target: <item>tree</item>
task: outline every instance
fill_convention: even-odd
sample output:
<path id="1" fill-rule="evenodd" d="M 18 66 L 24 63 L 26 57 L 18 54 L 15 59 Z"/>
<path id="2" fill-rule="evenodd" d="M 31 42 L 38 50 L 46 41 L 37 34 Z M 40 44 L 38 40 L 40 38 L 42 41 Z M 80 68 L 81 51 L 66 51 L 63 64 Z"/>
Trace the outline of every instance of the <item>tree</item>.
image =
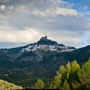
<path id="1" fill-rule="evenodd" d="M 74 60 L 71 64 L 71 70 L 69 79 L 69 83 L 72 89 L 74 89 L 76 88 L 72 86 L 74 86 L 78 87 L 79 85 L 78 86 L 79 78 L 78 74 L 77 74 L 80 69 L 80 65 L 77 63 L 78 62 Z"/>
<path id="2" fill-rule="evenodd" d="M 62 82 L 61 78 L 61 74 L 57 74 L 59 75 L 55 76 L 54 81 L 52 81 L 50 85 L 50 89 L 56 89 L 60 88 Z"/>
<path id="3" fill-rule="evenodd" d="M 72 69 L 72 72 L 75 72 L 79 70 L 80 69 L 80 65 L 78 64 L 76 60 L 74 60 L 71 65 Z"/>
<path id="4" fill-rule="evenodd" d="M 65 80 L 63 85 L 62 90 L 70 90 L 70 87 L 67 81 L 68 80 Z"/>
<path id="5" fill-rule="evenodd" d="M 86 61 L 86 63 L 82 65 L 82 70 L 81 68 L 78 72 L 78 75 L 80 80 L 81 86 L 82 88 L 83 86 L 84 90 L 90 90 L 90 58 L 87 63 Z"/>
<path id="6" fill-rule="evenodd" d="M 70 75 L 71 69 L 71 63 L 69 61 L 67 65 L 66 63 L 66 71 L 67 73 L 66 76 L 68 80 Z"/>
<path id="7" fill-rule="evenodd" d="M 43 89 L 44 87 L 44 82 L 40 79 L 39 78 L 35 84 L 35 88 L 38 89 Z"/>
<path id="8" fill-rule="evenodd" d="M 80 67 L 78 63 L 76 63 L 78 62 L 74 60 L 72 63 L 68 62 L 64 67 L 64 65 L 60 66 L 59 70 L 57 71 L 57 75 L 55 76 L 53 81 L 51 82 L 50 87 L 50 88 L 55 89 L 62 89 L 60 90 L 64 89 L 62 90 L 68 89 L 66 90 L 75 89 L 78 87 L 79 87 L 79 82 L 78 84 L 79 80 L 77 72 L 79 71 Z M 73 86 L 74 86 L 74 87 L 73 88 Z"/>

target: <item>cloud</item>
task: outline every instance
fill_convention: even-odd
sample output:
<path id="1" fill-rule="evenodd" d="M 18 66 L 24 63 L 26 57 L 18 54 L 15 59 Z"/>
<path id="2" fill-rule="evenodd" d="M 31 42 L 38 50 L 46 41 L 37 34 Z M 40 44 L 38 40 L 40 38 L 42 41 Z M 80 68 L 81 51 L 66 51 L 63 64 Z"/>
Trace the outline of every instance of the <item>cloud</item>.
<path id="1" fill-rule="evenodd" d="M 54 16 L 61 15 L 68 16 L 66 15 L 74 16 L 78 15 L 78 12 L 76 10 L 72 9 L 73 4 L 71 4 L 65 1 L 59 0 L 38 0 L 40 1 L 36 0 L 18 0 L 20 1 L 16 0 L 11 0 L 13 1 L 9 0 L 8 1 L 6 0 L 4 2 L 6 1 L 6 4 L 2 5 L 1 6 L 2 10 L 4 10 L 7 6 L 9 9 L 13 9 L 14 6 L 15 11 L 17 11 L 18 13 L 18 11 L 22 12 L 22 11 L 26 13 L 29 12 L 29 14 L 33 15 L 46 16 Z"/>
<path id="2" fill-rule="evenodd" d="M 0 13 L 3 14 L 7 13 L 9 11 L 10 13 L 11 9 L 12 11 L 14 7 L 12 6 L 0 5 Z"/>
<path id="3" fill-rule="evenodd" d="M 83 14 L 82 16 L 78 15 L 81 13 L 77 11 L 78 10 L 71 8 L 75 5 L 72 3 L 70 3 L 66 1 L 60 0 L 7 0 L 9 1 L 4 1 L 3 4 L 0 4 L 0 8 L 2 9 L 0 12 L 0 42 L 3 43 L 20 43 L 18 44 L 25 43 L 30 43 L 38 41 L 40 37 L 46 35 L 51 39 L 63 44 L 67 45 L 78 46 L 82 41 L 82 39 L 85 35 L 86 37 L 89 32 L 90 34 L 90 20 L 83 17 Z"/>
<path id="4" fill-rule="evenodd" d="M 6 6 L 5 5 L 1 5 L 0 8 L 0 10 L 5 10 L 6 8 Z"/>
<path id="5" fill-rule="evenodd" d="M 76 10 L 72 9 L 71 10 L 72 4 L 69 3 L 61 0 L 44 0 L 37 2 L 31 5 L 30 3 L 31 7 L 31 8 L 28 9 L 27 7 L 26 10 L 27 12 L 27 9 L 30 15 L 43 16 L 55 16 L 60 15 L 67 16 L 68 15 L 73 16 L 77 16 L 78 14 L 78 12 Z M 25 11 L 25 6 L 23 9 L 23 6 L 21 12 L 24 8 Z M 33 6 L 33 10 L 32 8 Z"/>
<path id="6" fill-rule="evenodd" d="M 36 15 L 41 16 L 55 16 L 59 15 L 68 16 L 68 15 L 73 16 L 77 16 L 78 14 L 79 13 L 75 10 L 66 8 L 61 8 L 57 7 L 59 8 L 53 9 L 51 8 L 44 11 L 38 10 L 33 10 L 31 13 L 31 15 L 35 15 L 38 16 Z"/>
<path id="7" fill-rule="evenodd" d="M 63 31 L 48 31 L 43 33 L 48 36 L 49 36 L 50 39 L 53 40 L 57 41 L 58 43 L 70 46 L 78 46 L 81 41 L 81 37 L 84 35 L 79 36 L 78 33 L 79 32 L 74 32 L 76 33 L 65 30 L 61 30 Z"/>
<path id="8" fill-rule="evenodd" d="M 89 26 L 88 22 L 84 20 L 78 20 L 78 17 L 76 21 L 74 20 L 72 20 L 73 16 L 70 21 L 70 17 L 69 18 L 65 18 L 65 15 L 61 21 L 62 16 L 59 20 L 58 19 L 57 21 L 58 17 L 56 19 L 52 20 L 54 19 L 49 20 L 45 18 L 44 20 L 42 19 L 43 20 L 39 20 L 40 23 L 38 23 L 38 20 L 37 18 L 36 21 L 32 22 L 32 26 L 30 23 L 31 26 L 28 25 L 25 29 L 25 27 L 22 29 L 20 29 L 16 27 L 16 28 L 11 26 L 8 22 L 3 22 L 2 28 L 0 24 L 0 42 L 15 43 L 27 43 L 27 44 L 38 41 L 40 38 L 41 37 L 45 35 L 46 35 L 51 39 L 63 44 L 73 46 L 78 46 L 81 42 L 81 38 L 86 35 L 88 34 L 86 33 L 90 33 Z M 32 21 L 33 21 L 33 17 L 32 20 L 30 19 L 28 20 Z M 70 22 L 68 23 L 69 20 Z M 74 26 L 74 30 L 73 28 Z M 83 26 L 84 25 L 86 26 Z"/>
<path id="9" fill-rule="evenodd" d="M 30 43 L 35 41 L 41 37 L 40 34 L 40 32 L 32 28 L 26 28 L 25 30 L 21 31 L 19 31 L 12 27 L 13 28 L 9 27 L 4 28 L 6 27 L 0 27 L 0 42 L 5 42 L 3 43 L 8 42 L 13 43 L 11 42 L 16 43 Z M 34 39 L 32 38 L 37 37 Z M 6 31 L 6 29 L 7 29 L 7 30 Z M 12 30 L 13 30 L 13 31 L 12 32 Z"/>
<path id="10" fill-rule="evenodd" d="M 87 10 L 86 15 L 90 15 L 90 11 L 88 11 Z"/>
<path id="11" fill-rule="evenodd" d="M 11 0 L 0 0 L 0 3 L 5 3 Z"/>
<path id="12" fill-rule="evenodd" d="M 66 30 L 67 31 L 60 31 L 62 32 L 58 31 L 52 31 L 54 32 L 48 31 L 43 31 L 42 33 L 42 30 L 38 30 L 34 28 L 27 28 L 23 30 L 18 31 L 18 30 L 12 27 L 13 28 L 9 27 L 0 27 L 0 42 L 4 43 L 8 42 L 6 43 L 10 42 L 8 43 L 20 43 L 18 44 L 23 43 L 25 43 L 23 44 L 28 43 L 26 44 L 38 41 L 42 36 L 47 35 L 49 39 L 51 39 L 57 41 L 58 43 L 62 43 L 66 45 L 73 45 L 71 46 L 75 45 L 74 46 L 78 45 L 79 42 L 80 44 L 80 36 L 78 36 L 78 33 L 74 33 Z"/>

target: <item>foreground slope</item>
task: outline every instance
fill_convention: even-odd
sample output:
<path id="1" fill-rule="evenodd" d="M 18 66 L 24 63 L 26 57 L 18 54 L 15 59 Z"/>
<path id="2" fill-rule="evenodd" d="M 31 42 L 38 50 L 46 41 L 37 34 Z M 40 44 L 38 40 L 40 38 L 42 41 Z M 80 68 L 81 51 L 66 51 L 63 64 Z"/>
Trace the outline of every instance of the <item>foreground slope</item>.
<path id="1" fill-rule="evenodd" d="M 7 81 L 0 80 L 0 90 L 9 90 L 14 89 L 12 90 L 18 89 L 22 89 L 22 87 L 14 85 L 14 84 L 6 82 Z"/>

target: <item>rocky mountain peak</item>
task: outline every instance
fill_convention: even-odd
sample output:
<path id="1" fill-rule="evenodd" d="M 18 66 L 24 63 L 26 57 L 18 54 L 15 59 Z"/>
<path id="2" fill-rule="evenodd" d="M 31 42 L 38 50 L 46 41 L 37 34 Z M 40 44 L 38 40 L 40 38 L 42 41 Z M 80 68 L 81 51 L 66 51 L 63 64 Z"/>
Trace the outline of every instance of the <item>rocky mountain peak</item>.
<path id="1" fill-rule="evenodd" d="M 25 52 L 36 51 L 41 50 L 46 51 L 50 51 L 63 52 L 70 52 L 74 50 L 75 50 L 75 48 L 66 46 L 62 44 L 59 44 L 55 41 L 53 41 L 47 38 L 47 36 L 43 37 L 41 37 L 39 41 L 33 44 L 29 45 L 25 48 L 22 49 L 21 52 L 27 51 Z"/>
<path id="2" fill-rule="evenodd" d="M 42 36 L 40 40 L 46 40 L 44 41 L 48 40 L 47 36 L 44 36 L 43 38 Z"/>
<path id="3" fill-rule="evenodd" d="M 54 45 L 58 44 L 58 43 L 47 38 L 47 36 L 43 37 L 41 37 L 39 41 L 36 43 L 39 45 Z"/>

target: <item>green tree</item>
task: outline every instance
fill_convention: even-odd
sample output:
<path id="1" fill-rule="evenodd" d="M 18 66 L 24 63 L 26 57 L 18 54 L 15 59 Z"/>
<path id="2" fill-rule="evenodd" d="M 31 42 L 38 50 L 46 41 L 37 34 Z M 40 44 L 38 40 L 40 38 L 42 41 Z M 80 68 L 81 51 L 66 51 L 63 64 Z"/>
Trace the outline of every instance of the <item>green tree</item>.
<path id="1" fill-rule="evenodd" d="M 61 79 L 61 74 L 58 73 L 58 74 L 59 75 L 55 76 L 54 81 L 52 81 L 50 85 L 50 89 L 56 89 L 60 88 L 62 82 Z"/>
<path id="2" fill-rule="evenodd" d="M 64 67 L 64 65 L 60 66 L 59 70 L 57 71 L 57 75 L 55 76 L 53 81 L 51 82 L 50 87 L 50 88 L 57 89 L 61 89 L 65 90 L 67 87 L 67 90 L 73 89 L 77 89 L 75 88 L 79 87 L 79 83 L 77 82 L 79 82 L 79 78 L 77 72 L 79 71 L 80 67 L 78 63 L 76 63 L 78 62 L 74 60 L 72 63 L 68 62 Z M 72 85 L 72 83 L 73 83 L 73 84 Z"/>
<path id="3" fill-rule="evenodd" d="M 43 89 L 44 87 L 44 82 L 40 79 L 39 78 L 35 84 L 35 88 L 38 89 Z"/>
<path id="4" fill-rule="evenodd" d="M 90 90 L 90 58 L 87 63 L 86 61 L 86 63 L 82 65 L 82 70 L 81 68 L 78 72 L 78 75 L 80 80 L 81 86 L 84 90 Z"/>
<path id="5" fill-rule="evenodd" d="M 72 72 L 73 74 L 73 72 L 77 72 L 80 68 L 80 66 L 75 59 L 71 64 Z"/>
<path id="6" fill-rule="evenodd" d="M 62 90 L 70 90 L 70 87 L 67 81 L 68 80 L 65 80 L 63 85 Z"/>
<path id="7" fill-rule="evenodd" d="M 71 88 L 71 89 L 75 89 L 80 85 L 77 83 L 81 82 L 79 80 L 79 78 L 78 74 L 77 74 L 80 69 L 80 65 L 77 63 L 78 62 L 74 60 L 71 64 L 71 70 L 70 75 L 68 81 Z"/>
<path id="8" fill-rule="evenodd" d="M 70 75 L 71 69 L 71 63 L 69 61 L 67 65 L 66 63 L 66 69 L 67 75 L 66 73 L 66 77 L 68 80 Z"/>

